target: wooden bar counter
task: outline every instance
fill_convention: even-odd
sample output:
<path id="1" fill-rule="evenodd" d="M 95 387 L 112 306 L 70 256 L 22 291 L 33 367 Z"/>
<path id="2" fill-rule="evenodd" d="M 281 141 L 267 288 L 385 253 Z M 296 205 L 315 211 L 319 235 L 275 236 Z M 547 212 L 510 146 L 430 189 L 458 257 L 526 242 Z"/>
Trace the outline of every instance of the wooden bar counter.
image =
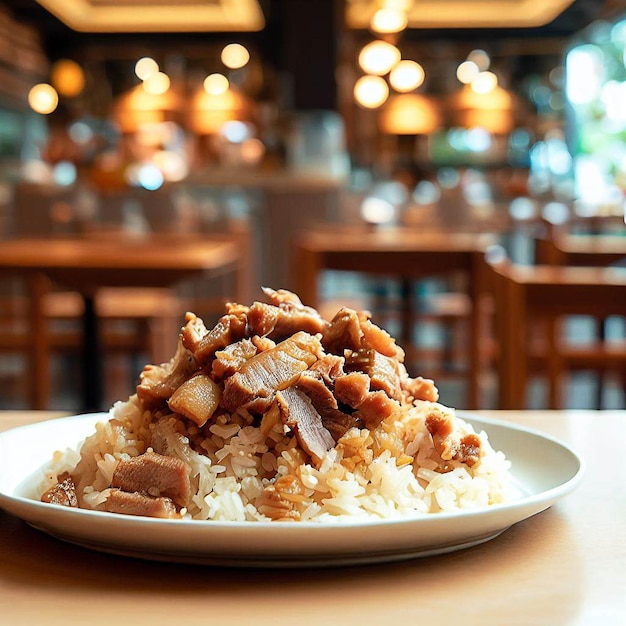
<path id="1" fill-rule="evenodd" d="M 163 624 L 280 625 L 357 624 L 361 626 L 386 624 L 543 625 L 611 625 L 626 624 L 626 544 L 623 539 L 626 516 L 626 458 L 619 445 L 626 440 L 626 411 L 529 412 L 503 411 L 482 414 L 542 431 L 571 445 L 586 461 L 586 474 L 577 489 L 549 509 L 514 526 L 485 544 L 453 553 L 391 564 L 318 569 L 267 570 L 193 566 L 144 561 L 104 554 L 61 542 L 33 529 L 12 515 L 0 511 L 0 624 L 8 626 L 58 625 Z M 50 412 L 0 412 L 0 431 L 58 416 Z"/>

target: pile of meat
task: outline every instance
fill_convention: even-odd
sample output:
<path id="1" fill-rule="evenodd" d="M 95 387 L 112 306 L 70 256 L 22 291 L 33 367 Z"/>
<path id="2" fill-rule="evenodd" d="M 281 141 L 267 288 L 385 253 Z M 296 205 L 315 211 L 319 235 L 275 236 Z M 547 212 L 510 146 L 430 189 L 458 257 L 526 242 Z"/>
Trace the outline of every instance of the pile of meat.
<path id="1" fill-rule="evenodd" d="M 299 446 L 314 466 L 319 465 L 324 456 L 351 427 L 374 429 L 382 420 L 415 400 L 437 401 L 438 394 L 432 380 L 410 377 L 403 363 L 404 353 L 389 334 L 374 324 L 368 313 L 342 308 L 329 323 L 315 309 L 305 306 L 295 294 L 285 290 L 263 289 L 268 302 L 255 302 L 250 306 L 228 303 L 225 314 L 210 331 L 195 314 L 187 313 L 175 356 L 166 364 L 145 366 L 136 391 L 142 408 L 156 414 L 174 413 L 203 429 L 220 415 L 244 411 L 253 416 L 257 425 L 266 432 L 280 423 L 297 437 Z M 129 460 L 121 460 L 115 469 L 105 509 L 111 512 L 170 517 L 187 504 L 190 496 L 189 472 L 185 462 L 167 455 L 167 445 L 156 437 L 147 452 Z M 480 440 L 475 436 L 458 441 L 450 436 L 453 427 L 435 415 L 426 424 L 442 457 L 473 463 L 480 453 Z M 76 496 L 70 474 L 59 476 L 58 484 L 44 493 L 42 500 L 76 507 Z"/>

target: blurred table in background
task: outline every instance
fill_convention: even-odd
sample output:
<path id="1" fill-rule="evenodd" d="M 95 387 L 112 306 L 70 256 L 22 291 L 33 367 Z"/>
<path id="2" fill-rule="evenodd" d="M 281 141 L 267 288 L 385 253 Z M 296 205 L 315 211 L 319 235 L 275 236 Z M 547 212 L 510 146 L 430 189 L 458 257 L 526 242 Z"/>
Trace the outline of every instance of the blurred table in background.
<path id="1" fill-rule="evenodd" d="M 469 360 L 467 408 L 479 407 L 479 383 L 481 364 L 480 325 L 480 300 L 486 289 L 484 255 L 487 248 L 495 241 L 489 235 L 440 232 L 422 233 L 404 228 L 391 228 L 343 227 L 335 226 L 314 229 L 301 233 L 295 242 L 293 267 L 295 287 L 304 303 L 317 308 L 320 304 L 319 281 L 324 270 L 341 270 L 414 280 L 460 272 L 465 275 L 470 305 L 468 343 Z M 405 292 L 402 307 L 403 320 L 410 324 L 415 312 L 409 295 Z M 409 339 L 410 333 L 405 330 L 403 340 Z"/>
<path id="2" fill-rule="evenodd" d="M 225 237 L 218 238 L 164 235 L 141 237 L 112 237 L 96 238 L 86 237 L 64 238 L 18 239 L 4 241 L 0 246 L 0 272 L 20 274 L 29 277 L 31 289 L 30 308 L 30 331 L 32 335 L 31 364 L 28 374 L 32 407 L 38 408 L 42 405 L 48 373 L 48 352 L 43 301 L 47 288 L 46 280 L 80 292 L 84 301 L 83 324 L 83 378 L 82 401 L 84 411 L 102 409 L 102 390 L 101 355 L 98 321 L 94 304 L 94 298 L 98 289 L 105 287 L 126 288 L 169 288 L 183 280 L 195 276 L 212 276 L 228 272 L 234 272 L 233 296 L 245 300 L 247 258 L 237 239 Z"/>

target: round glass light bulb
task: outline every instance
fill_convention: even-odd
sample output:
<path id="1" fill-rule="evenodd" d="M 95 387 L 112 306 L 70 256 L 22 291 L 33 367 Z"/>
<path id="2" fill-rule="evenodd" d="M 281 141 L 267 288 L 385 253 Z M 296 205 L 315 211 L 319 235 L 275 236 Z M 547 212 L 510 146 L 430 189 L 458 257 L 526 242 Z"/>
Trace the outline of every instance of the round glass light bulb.
<path id="1" fill-rule="evenodd" d="M 33 111 L 42 114 L 50 114 L 57 108 L 58 102 L 58 93 L 51 85 L 44 83 L 35 85 L 31 88 L 28 94 L 28 102 Z"/>
<path id="2" fill-rule="evenodd" d="M 425 77 L 425 73 L 423 67 L 417 62 L 410 60 L 402 60 L 392 70 L 389 77 L 390 84 L 396 91 L 404 93 L 412 91 L 423 84 Z"/>
<path id="3" fill-rule="evenodd" d="M 79 64 L 72 60 L 68 59 L 60 59 L 53 64 L 51 71 L 51 82 L 59 94 L 68 97 L 73 97 L 77 96 L 83 91 L 85 84 L 85 78 L 84 73 Z"/>
<path id="4" fill-rule="evenodd" d="M 250 54 L 246 47 L 237 43 L 231 43 L 224 47 L 221 53 L 221 60 L 225 66 L 231 69 L 238 69 L 244 67 L 250 59 Z"/>
<path id="5" fill-rule="evenodd" d="M 371 19 L 370 26 L 371 30 L 378 33 L 388 34 L 400 32 L 406 28 L 408 23 L 408 19 L 406 14 L 404 11 L 394 8 L 381 8 L 375 12 Z"/>
<path id="6" fill-rule="evenodd" d="M 164 72 L 157 72 L 147 77 L 143 84 L 144 90 L 151 95 L 160 95 L 166 93 L 170 87 L 170 78 Z"/>
<path id="7" fill-rule="evenodd" d="M 456 73 L 457 78 L 461 83 L 466 84 L 471 83 L 474 78 L 478 75 L 480 71 L 478 67 L 475 62 L 471 61 L 463 61 L 458 67 Z"/>
<path id="8" fill-rule="evenodd" d="M 219 73 L 215 73 L 206 77 L 203 84 L 205 91 L 210 95 L 220 95 L 228 91 L 230 85 L 227 77 Z"/>
<path id="9" fill-rule="evenodd" d="M 354 95 L 358 104 L 366 108 L 374 109 L 380 107 L 387 100 L 389 93 L 389 89 L 385 80 L 378 76 L 364 76 L 357 81 L 354 88 Z"/>
<path id="10" fill-rule="evenodd" d="M 377 40 L 366 45 L 360 52 L 358 61 L 360 66 L 365 73 L 381 76 L 388 73 L 400 60 L 401 56 L 400 52 L 396 47 L 391 44 L 381 40 Z"/>
<path id="11" fill-rule="evenodd" d="M 142 80 L 146 80 L 150 76 L 159 72 L 159 66 L 155 60 L 149 57 L 143 57 L 136 62 L 135 67 L 135 73 L 138 78 Z"/>
<path id="12" fill-rule="evenodd" d="M 489 68 L 491 61 L 490 57 L 484 50 L 480 49 L 476 49 L 471 51 L 468 55 L 467 60 L 472 62 L 476 64 L 480 71 L 485 71 Z"/>
<path id="13" fill-rule="evenodd" d="M 497 87 L 498 83 L 497 76 L 492 72 L 488 71 L 484 71 L 477 74 L 472 80 L 470 84 L 472 89 L 475 93 L 483 95 L 492 92 Z"/>

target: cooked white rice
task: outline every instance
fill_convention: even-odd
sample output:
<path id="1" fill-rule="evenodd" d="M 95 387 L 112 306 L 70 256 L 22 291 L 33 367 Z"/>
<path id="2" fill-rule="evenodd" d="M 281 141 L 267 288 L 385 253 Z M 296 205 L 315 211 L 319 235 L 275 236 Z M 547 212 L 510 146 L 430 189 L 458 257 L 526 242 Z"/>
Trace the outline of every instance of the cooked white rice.
<path id="1" fill-rule="evenodd" d="M 298 446 L 296 437 L 280 423 L 266 433 L 253 424 L 253 416 L 242 410 L 229 416 L 222 416 L 202 430 L 173 414 L 160 417 L 161 434 L 166 433 L 169 454 L 186 462 L 190 469 L 193 496 L 189 506 L 180 513 L 185 519 L 235 521 L 271 521 L 261 510 L 263 490 L 283 477 L 296 481 L 296 492 L 283 491 L 282 496 L 298 507 L 300 521 L 353 520 L 359 518 L 394 518 L 483 507 L 503 502 L 509 497 L 511 486 L 509 464 L 503 453 L 492 449 L 485 432 L 477 433 L 481 441 L 480 460 L 472 466 L 458 461 L 443 461 L 425 424 L 427 414 L 435 409 L 453 417 L 456 432 L 461 436 L 475 432 L 470 424 L 455 416 L 453 410 L 432 402 L 419 401 L 394 413 L 373 430 L 351 428 L 325 456 L 317 468 L 308 463 Z M 41 492 L 54 485 L 60 472 L 70 471 L 76 483 L 80 506 L 100 510 L 108 495 L 113 473 L 118 462 L 143 453 L 147 450 L 155 424 L 155 415 L 142 409 L 135 395 L 129 401 L 116 403 L 110 412 L 109 420 L 98 424 L 95 433 L 86 439 L 81 449 L 57 453 L 41 487 Z"/>

